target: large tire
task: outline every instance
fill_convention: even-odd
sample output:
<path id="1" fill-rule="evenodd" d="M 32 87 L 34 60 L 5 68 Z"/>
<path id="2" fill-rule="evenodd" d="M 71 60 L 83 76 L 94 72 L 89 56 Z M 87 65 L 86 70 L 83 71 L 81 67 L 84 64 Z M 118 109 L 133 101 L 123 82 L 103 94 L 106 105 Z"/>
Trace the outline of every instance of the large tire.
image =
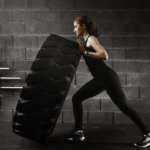
<path id="1" fill-rule="evenodd" d="M 36 58 L 31 67 L 31 70 L 27 77 L 25 81 L 26 85 L 21 91 L 20 98 L 18 102 L 16 107 L 16 111 L 13 120 L 13 132 L 23 137 L 37 141 L 48 141 L 52 134 L 60 113 L 62 108 L 74 75 L 80 60 L 81 55 L 77 43 L 64 38 L 57 35 L 52 34 L 46 40 L 37 54 Z"/>

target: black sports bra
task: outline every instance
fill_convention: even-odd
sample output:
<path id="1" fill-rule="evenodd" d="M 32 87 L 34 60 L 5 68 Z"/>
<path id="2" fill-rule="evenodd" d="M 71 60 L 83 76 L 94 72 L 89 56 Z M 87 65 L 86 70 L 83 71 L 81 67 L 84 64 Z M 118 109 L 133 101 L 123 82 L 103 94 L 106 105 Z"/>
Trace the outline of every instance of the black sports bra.
<path id="1" fill-rule="evenodd" d="M 96 78 L 100 77 L 100 76 L 102 73 L 104 68 L 108 67 L 107 66 L 102 59 L 98 59 L 87 56 L 86 57 L 83 53 L 83 57 L 88 67 L 90 72 L 91 72 L 92 76 L 96 77 Z M 85 50 L 86 50 L 93 52 L 97 52 L 92 48 L 86 47 L 86 42 L 87 44 L 88 38 L 92 35 L 89 35 L 86 40 L 84 44 L 85 48 Z"/>

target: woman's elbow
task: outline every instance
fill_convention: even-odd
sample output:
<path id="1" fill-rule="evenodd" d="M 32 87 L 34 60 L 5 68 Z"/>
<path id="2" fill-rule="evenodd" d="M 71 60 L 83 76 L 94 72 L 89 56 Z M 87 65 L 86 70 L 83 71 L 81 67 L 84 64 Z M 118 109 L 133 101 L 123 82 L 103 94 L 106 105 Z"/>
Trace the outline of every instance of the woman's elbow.
<path id="1" fill-rule="evenodd" d="M 108 54 L 104 54 L 104 60 L 107 60 L 108 58 Z"/>

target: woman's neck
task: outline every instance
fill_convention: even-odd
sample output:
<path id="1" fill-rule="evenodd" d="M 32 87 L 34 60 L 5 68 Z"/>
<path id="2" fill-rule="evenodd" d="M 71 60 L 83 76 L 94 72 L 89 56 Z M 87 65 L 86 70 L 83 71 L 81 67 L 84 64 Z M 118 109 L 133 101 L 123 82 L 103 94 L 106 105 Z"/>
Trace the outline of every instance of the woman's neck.
<path id="1" fill-rule="evenodd" d="M 87 32 L 86 31 L 83 35 L 84 40 L 86 41 L 87 38 L 90 34 Z"/>

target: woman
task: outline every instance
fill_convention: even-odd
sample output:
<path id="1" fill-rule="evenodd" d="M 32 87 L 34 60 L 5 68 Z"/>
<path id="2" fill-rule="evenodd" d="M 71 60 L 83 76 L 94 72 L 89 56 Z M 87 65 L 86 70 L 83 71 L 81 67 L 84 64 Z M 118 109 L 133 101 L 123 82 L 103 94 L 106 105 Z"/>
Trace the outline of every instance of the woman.
<path id="1" fill-rule="evenodd" d="M 79 44 L 79 48 L 91 73 L 93 77 L 94 78 L 84 85 L 74 94 L 72 98 L 73 108 L 75 120 L 75 127 L 71 133 L 67 135 L 64 136 L 65 139 L 70 140 L 84 140 L 85 138 L 82 129 L 82 120 L 83 114 L 82 101 L 83 101 L 100 93 L 105 90 L 108 94 L 112 100 L 121 111 L 125 114 L 140 128 L 143 133 L 143 135 L 138 142 L 134 144 L 135 146 L 140 147 L 146 147 L 150 145 L 150 133 L 144 123 L 141 119 L 137 113 L 132 107 L 127 104 L 127 100 L 125 95 L 122 89 L 119 77 L 118 77 L 117 73 L 106 65 L 103 60 L 107 60 L 108 59 L 108 55 L 106 51 L 103 46 L 101 46 L 97 38 L 99 34 L 98 28 L 95 23 L 92 22 L 88 17 L 84 16 L 78 16 L 74 21 L 74 32 L 75 32 L 77 36 L 83 36 L 83 37 L 85 41 L 84 45 L 78 38 L 77 40 Z"/>

